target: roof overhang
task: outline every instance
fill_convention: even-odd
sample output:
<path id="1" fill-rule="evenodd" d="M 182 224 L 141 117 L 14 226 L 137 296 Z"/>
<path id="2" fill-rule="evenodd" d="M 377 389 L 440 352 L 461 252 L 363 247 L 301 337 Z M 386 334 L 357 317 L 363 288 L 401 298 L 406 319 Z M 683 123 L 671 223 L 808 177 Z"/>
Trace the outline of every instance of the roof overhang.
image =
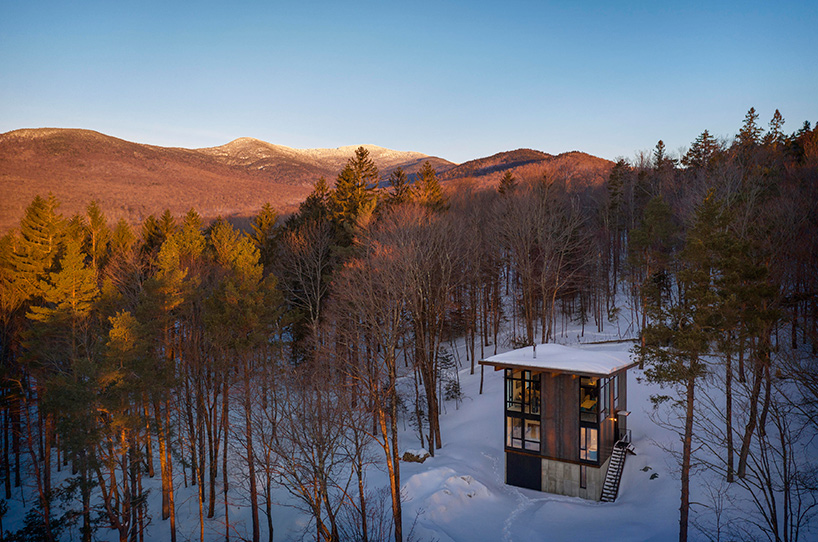
<path id="1" fill-rule="evenodd" d="M 608 377 L 633 367 L 637 363 L 630 352 L 600 350 L 593 348 L 580 348 L 570 347 L 554 344 L 540 344 L 514 350 L 493 356 L 478 362 L 482 365 L 493 366 L 496 370 L 503 369 L 529 370 L 533 372 L 598 377 Z"/>

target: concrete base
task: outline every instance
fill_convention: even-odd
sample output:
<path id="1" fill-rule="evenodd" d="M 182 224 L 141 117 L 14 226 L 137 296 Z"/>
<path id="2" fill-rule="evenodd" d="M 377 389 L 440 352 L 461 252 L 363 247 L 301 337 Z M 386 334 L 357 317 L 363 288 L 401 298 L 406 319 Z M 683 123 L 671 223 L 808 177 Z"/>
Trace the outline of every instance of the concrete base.
<path id="1" fill-rule="evenodd" d="M 600 467 L 586 465 L 586 488 L 580 488 L 580 465 L 542 458 L 542 491 L 557 494 L 582 498 L 590 500 L 599 501 L 601 497 L 604 482 L 610 460 L 610 458 Z"/>

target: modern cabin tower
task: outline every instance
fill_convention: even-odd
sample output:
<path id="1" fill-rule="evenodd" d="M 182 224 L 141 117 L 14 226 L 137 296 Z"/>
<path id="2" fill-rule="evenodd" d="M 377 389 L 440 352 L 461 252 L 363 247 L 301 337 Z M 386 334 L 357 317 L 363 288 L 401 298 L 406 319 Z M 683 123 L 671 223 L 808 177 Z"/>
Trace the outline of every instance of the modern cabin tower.
<path id="1" fill-rule="evenodd" d="M 626 446 L 630 443 L 627 428 L 627 369 L 635 365 L 629 353 L 604 351 L 587 348 L 573 348 L 552 344 L 541 344 L 515 350 L 487 358 L 479 363 L 504 371 L 505 393 L 505 479 L 508 484 L 531 489 L 594 500 L 612 500 L 610 487 L 605 493 L 607 473 L 612 464 L 617 488 Z M 613 453 L 618 442 L 620 450 Z"/>

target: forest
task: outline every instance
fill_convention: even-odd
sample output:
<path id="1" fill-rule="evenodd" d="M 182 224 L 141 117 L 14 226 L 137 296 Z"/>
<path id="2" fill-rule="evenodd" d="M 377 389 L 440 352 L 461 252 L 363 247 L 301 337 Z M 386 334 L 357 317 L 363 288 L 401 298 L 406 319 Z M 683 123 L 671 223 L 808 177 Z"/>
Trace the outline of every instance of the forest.
<path id="1" fill-rule="evenodd" d="M 196 487 L 198 539 L 205 540 L 207 523 L 217 516 L 224 540 L 241 540 L 229 516 L 235 502 L 250 509 L 250 523 L 242 529 L 252 541 L 274 540 L 274 491 L 285 488 L 311 522 L 303 537 L 322 541 L 412 540 L 411 519 L 402 516 L 400 428 L 407 422 L 432 457 L 448 438 L 441 430 L 441 402 L 459 397 L 458 369 L 445 349 L 452 340 L 465 340 L 468 372 L 479 371 L 476 361 L 495 353 L 505 330 L 515 347 L 555 341 L 569 321 L 600 330 L 628 310 L 637 326 L 629 331 L 646 380 L 661 384 L 656 421 L 679 435 L 680 541 L 689 539 L 691 527 L 707 539 L 805 540 L 804 528 L 818 509 L 818 464 L 813 441 L 818 434 L 818 128 L 806 123 L 788 135 L 778 110 L 765 129 L 751 108 L 733 139 L 721 141 L 705 130 L 677 157 L 660 140 L 652 150 L 615 162 L 604 185 L 578 183 L 561 176 L 517 180 L 509 171 L 495 189 L 477 189 L 466 183 L 442 186 L 428 162 L 413 179 L 398 168 L 384 185 L 365 148 L 359 148 L 333 182 L 320 178 L 298 212 L 283 218 L 267 203 L 244 232 L 222 218 L 206 224 L 193 208 L 184 216 L 150 216 L 137 228 L 107 222 L 103 209 L 91 201 L 84 216 L 63 217 L 53 195 L 34 198 L 16 229 L 0 238 L 0 336 L 2 379 L 0 394 L 0 534 L 3 540 L 94 540 L 113 531 L 120 541 L 143 542 L 147 524 L 159 524 L 172 542 L 181 541 L 174 498 L 181 487 Z M 727 528 L 716 521 L 738 494 L 749 502 L 745 521 Z M 9 501 L 25 495 L 26 518 L 19 530 L 2 529 Z M 691 495 L 691 478 L 705 470 L 724 482 L 708 495 Z M 389 483 L 381 500 L 366 482 L 372 467 L 387 471 Z M 162 506 L 149 507 L 147 485 L 156 477 Z M 696 515 L 702 501 L 716 514 Z"/>

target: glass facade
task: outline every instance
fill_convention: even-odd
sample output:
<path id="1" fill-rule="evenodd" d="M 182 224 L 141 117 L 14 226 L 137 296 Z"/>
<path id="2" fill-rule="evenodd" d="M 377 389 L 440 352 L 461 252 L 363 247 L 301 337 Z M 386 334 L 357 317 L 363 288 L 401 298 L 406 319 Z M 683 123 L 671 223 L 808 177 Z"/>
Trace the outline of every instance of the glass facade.
<path id="1" fill-rule="evenodd" d="M 506 394 L 506 446 L 510 448 L 539 452 L 541 448 L 540 442 L 541 436 L 540 407 L 541 402 L 540 385 L 540 374 L 531 374 L 531 371 L 517 371 L 506 368 L 505 372 Z"/>
<path id="2" fill-rule="evenodd" d="M 598 428 L 580 426 L 580 459 L 584 461 L 593 462 L 598 462 Z"/>
<path id="3" fill-rule="evenodd" d="M 531 371 L 514 371 L 506 368 L 506 410 L 512 412 L 519 412 L 527 414 L 539 414 L 540 410 L 540 384 L 539 375 L 532 375 Z"/>
<path id="4" fill-rule="evenodd" d="M 609 410 L 608 399 L 608 379 L 581 377 L 580 382 L 579 414 L 580 420 L 580 460 L 591 463 L 599 463 L 599 448 L 598 441 L 600 425 L 605 418 Z"/>
<path id="5" fill-rule="evenodd" d="M 582 377 L 580 380 L 580 420 L 583 422 L 596 422 L 599 416 L 599 390 L 598 383 L 599 379 Z"/>

